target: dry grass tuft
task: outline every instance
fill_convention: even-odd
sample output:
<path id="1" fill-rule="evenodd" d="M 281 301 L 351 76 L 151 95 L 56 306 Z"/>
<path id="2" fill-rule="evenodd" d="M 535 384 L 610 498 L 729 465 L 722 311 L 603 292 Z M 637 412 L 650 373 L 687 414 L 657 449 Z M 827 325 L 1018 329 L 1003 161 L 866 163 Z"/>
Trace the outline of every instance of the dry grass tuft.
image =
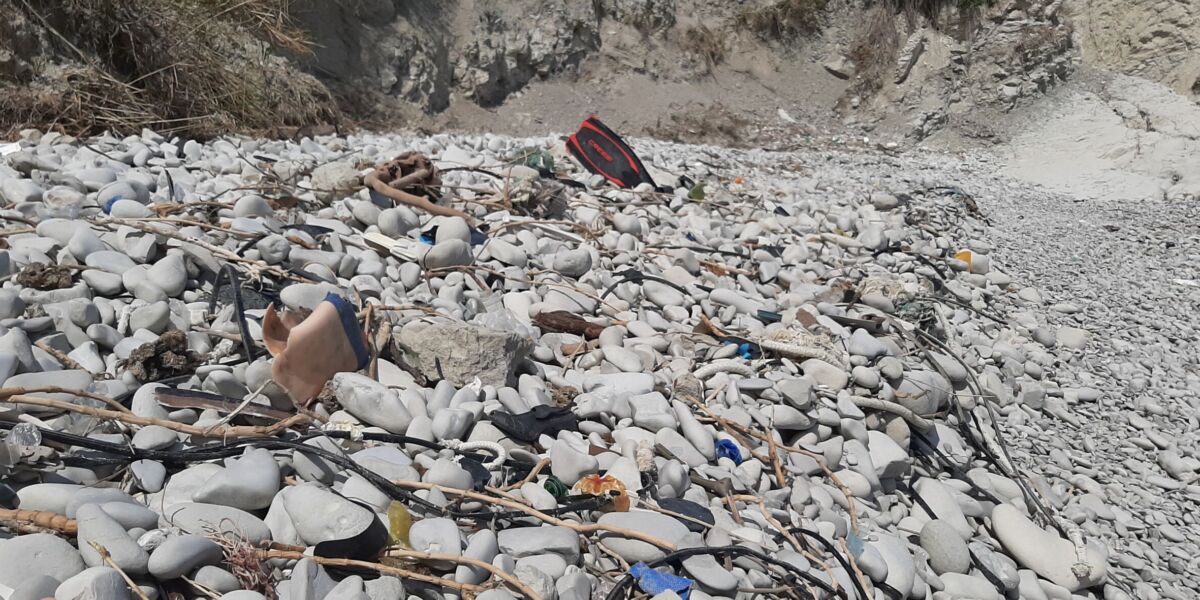
<path id="1" fill-rule="evenodd" d="M 660 119 L 655 126 L 647 128 L 647 134 L 658 139 L 680 143 L 713 143 L 738 147 L 743 147 L 746 143 L 746 130 L 750 123 L 747 119 L 735 113 L 719 102 L 708 105 L 699 105 L 691 104 L 677 108 L 666 120 Z"/>
<path id="2" fill-rule="evenodd" d="M 312 44 L 288 16 L 290 0 L 19 0 L 35 21 L 45 25 L 72 66 L 60 73 L 46 68 L 23 93 L 0 95 L 0 123 L 14 129 L 25 126 L 56 127 L 73 134 L 85 135 L 107 130 L 128 134 L 149 126 L 165 133 L 184 133 L 204 138 L 235 130 L 262 130 L 283 126 L 301 126 L 339 121 L 336 104 L 324 85 L 292 68 L 272 50 L 294 53 L 310 52 Z M 52 98 L 54 90 L 63 97 Z"/>
<path id="3" fill-rule="evenodd" d="M 828 0 L 773 0 L 770 4 L 763 6 L 755 6 L 743 8 L 736 17 L 737 25 L 748 29 L 764 39 L 784 41 L 815 32 L 820 28 L 820 18 L 828 4 Z"/>
<path id="4" fill-rule="evenodd" d="M 700 25 L 689 27 L 684 33 L 680 44 L 682 49 L 689 54 L 695 56 L 705 64 L 708 72 L 726 60 L 729 50 L 727 37 L 724 31 L 712 29 L 700 23 Z"/>
<path id="5" fill-rule="evenodd" d="M 167 135 L 186 128 L 186 120 L 168 124 L 155 107 L 142 101 L 136 89 L 114 79 L 98 69 L 86 67 L 64 69 L 54 74 L 52 78 L 44 78 L 29 84 L 8 85 L 0 84 L 0 136 L 11 137 L 21 129 L 32 126 L 72 133 L 83 133 L 130 129 L 134 127 L 154 127 Z"/>
<path id="6" fill-rule="evenodd" d="M 855 64 L 857 77 L 852 87 L 855 94 L 871 94 L 880 89 L 886 79 L 892 72 L 901 40 L 893 20 L 893 11 L 884 4 L 871 10 L 866 19 L 866 25 L 852 47 L 848 57 Z"/>
<path id="7" fill-rule="evenodd" d="M 891 77 L 902 41 L 902 33 L 897 27 L 896 16 L 902 14 L 911 31 L 922 20 L 936 28 L 948 28 L 952 25 L 957 27 L 956 36 L 965 40 L 971 36 L 983 9 L 991 4 L 993 0 L 883 0 L 867 13 L 864 24 L 848 55 L 856 66 L 856 80 L 849 93 L 857 95 L 869 95 L 879 90 L 887 78 Z M 947 16 L 953 16 L 957 19 L 948 24 Z"/>

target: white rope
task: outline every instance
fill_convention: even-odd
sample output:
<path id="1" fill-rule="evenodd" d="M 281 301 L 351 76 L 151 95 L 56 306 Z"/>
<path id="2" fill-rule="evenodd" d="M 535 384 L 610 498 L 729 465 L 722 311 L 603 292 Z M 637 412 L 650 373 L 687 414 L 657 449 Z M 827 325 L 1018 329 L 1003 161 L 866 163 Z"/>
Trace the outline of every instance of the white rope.
<path id="1" fill-rule="evenodd" d="M 748 365 L 737 360 L 731 359 L 721 359 L 708 364 L 692 373 L 697 379 L 704 380 L 709 378 L 718 373 L 733 373 L 744 377 L 751 378 L 755 376 L 755 371 Z"/>
<path id="2" fill-rule="evenodd" d="M 502 466 L 507 459 L 507 451 L 499 444 L 494 442 L 484 441 L 475 441 L 443 440 L 440 443 L 447 448 L 461 452 L 465 452 L 473 450 L 484 450 L 497 456 L 487 463 L 483 463 L 483 466 L 489 470 Z"/>
<path id="3" fill-rule="evenodd" d="M 1074 575 L 1079 579 L 1084 579 L 1090 575 L 1093 567 L 1087 560 L 1086 553 L 1086 546 L 1084 540 L 1084 531 L 1079 528 L 1075 527 L 1068 530 L 1068 536 L 1074 545 L 1076 554 L 1076 561 L 1071 568 Z"/>

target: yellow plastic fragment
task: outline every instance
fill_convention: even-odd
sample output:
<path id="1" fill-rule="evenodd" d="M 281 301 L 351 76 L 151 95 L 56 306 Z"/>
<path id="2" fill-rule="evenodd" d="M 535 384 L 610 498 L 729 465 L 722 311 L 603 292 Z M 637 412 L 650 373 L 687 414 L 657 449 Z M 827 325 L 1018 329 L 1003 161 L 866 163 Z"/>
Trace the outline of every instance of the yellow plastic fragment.
<path id="1" fill-rule="evenodd" d="M 401 545 L 404 547 L 410 547 L 409 533 L 412 525 L 412 519 L 411 515 L 405 506 L 401 503 L 397 501 L 393 501 L 389 506 L 387 511 L 389 523 L 390 537 L 390 541 L 392 545 Z"/>
<path id="2" fill-rule="evenodd" d="M 972 265 L 973 253 L 969 250 L 963 250 L 955 254 L 954 258 L 961 261 L 965 262 L 968 266 L 969 271 Z"/>

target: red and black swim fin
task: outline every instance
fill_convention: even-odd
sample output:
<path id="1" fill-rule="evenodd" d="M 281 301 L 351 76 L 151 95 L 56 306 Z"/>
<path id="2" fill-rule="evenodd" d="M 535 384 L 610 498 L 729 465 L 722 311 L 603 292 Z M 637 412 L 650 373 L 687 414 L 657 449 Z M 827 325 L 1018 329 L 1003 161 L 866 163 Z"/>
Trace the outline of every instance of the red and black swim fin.
<path id="1" fill-rule="evenodd" d="M 568 139 L 567 148 L 576 159 L 591 172 L 601 175 L 614 184 L 623 188 L 632 188 L 644 183 L 649 183 L 657 189 L 658 187 L 635 152 L 614 132 L 594 116 L 589 116 L 582 124 L 580 129 Z"/>

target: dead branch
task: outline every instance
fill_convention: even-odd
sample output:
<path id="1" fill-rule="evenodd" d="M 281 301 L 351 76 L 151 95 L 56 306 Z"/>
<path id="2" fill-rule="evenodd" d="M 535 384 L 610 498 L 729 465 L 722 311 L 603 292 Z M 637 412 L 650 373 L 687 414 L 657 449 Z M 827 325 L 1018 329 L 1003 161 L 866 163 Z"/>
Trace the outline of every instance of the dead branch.
<path id="1" fill-rule="evenodd" d="M 108 550 L 103 546 L 93 541 L 87 542 L 92 546 L 99 555 L 103 562 L 118 572 L 132 592 L 138 596 L 141 600 L 150 600 L 140 588 L 118 564 L 112 559 Z"/>
<path id="2" fill-rule="evenodd" d="M 648 543 L 668 551 L 674 551 L 677 546 L 662 539 L 639 531 L 602 524 L 580 524 L 553 517 L 522 503 L 507 499 L 455 488 L 451 488 L 429 483 L 409 481 L 394 481 L 396 485 L 413 489 L 438 490 L 444 493 L 499 505 L 523 512 L 552 525 L 565 527 L 581 534 L 588 534 L 600 532 L 607 532 Z"/>
<path id="3" fill-rule="evenodd" d="M 0 398 L 0 402 L 34 406 L 88 415 L 97 418 L 115 420 L 131 425 L 141 426 L 158 425 L 185 434 L 200 437 L 253 437 L 272 436 L 292 426 L 307 424 L 311 422 L 310 417 L 302 414 L 297 414 L 268 426 L 225 426 L 210 431 L 206 428 L 178 423 L 165 419 L 138 416 L 117 411 L 81 406 L 58 400 L 17 394 Z"/>
<path id="4" fill-rule="evenodd" d="M 487 590 L 484 587 L 470 584 L 458 583 L 452 580 L 378 563 L 348 559 L 340 559 L 306 555 L 303 551 L 277 549 L 257 549 L 256 554 L 260 560 L 282 559 L 287 560 L 299 560 L 308 559 L 325 566 L 349 567 L 365 568 L 384 574 L 397 576 L 402 579 L 409 579 L 477 594 Z"/>
<path id="5" fill-rule="evenodd" d="M 85 390 L 66 388 L 55 386 L 44 386 L 42 387 L 28 387 L 0 388 L 0 400 L 11 396 L 32 394 L 39 393 L 61 393 L 79 396 L 99 401 L 104 403 L 119 412 L 132 415 L 131 411 L 120 403 L 113 399 Z"/>
<path id="6" fill-rule="evenodd" d="M 540 598 L 533 590 L 513 576 L 507 573 L 489 562 L 457 555 L 418 551 L 395 548 L 390 548 L 385 551 L 386 556 L 409 559 L 446 561 L 475 567 L 483 569 L 505 582 L 532 600 L 540 600 Z"/>

